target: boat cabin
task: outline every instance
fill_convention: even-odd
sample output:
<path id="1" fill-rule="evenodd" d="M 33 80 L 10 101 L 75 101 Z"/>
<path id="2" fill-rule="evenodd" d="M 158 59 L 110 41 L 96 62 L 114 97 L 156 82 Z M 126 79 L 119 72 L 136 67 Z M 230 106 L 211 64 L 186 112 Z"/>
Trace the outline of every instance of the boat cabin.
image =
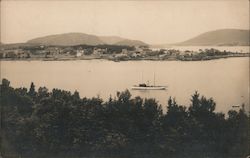
<path id="1" fill-rule="evenodd" d="M 139 83 L 139 87 L 146 87 L 148 86 L 144 83 L 140 84 Z"/>

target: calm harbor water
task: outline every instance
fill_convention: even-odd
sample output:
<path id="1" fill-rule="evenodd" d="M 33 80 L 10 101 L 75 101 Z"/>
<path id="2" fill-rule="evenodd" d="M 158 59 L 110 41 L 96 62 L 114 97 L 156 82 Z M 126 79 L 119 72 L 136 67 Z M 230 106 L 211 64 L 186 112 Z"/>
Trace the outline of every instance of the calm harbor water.
<path id="1" fill-rule="evenodd" d="M 81 96 L 91 97 L 99 95 L 102 98 L 107 99 L 110 95 L 115 96 L 116 92 L 129 89 L 133 96 L 139 96 L 147 98 L 156 98 L 163 106 L 166 106 L 167 100 L 170 96 L 175 97 L 178 103 L 184 105 L 189 105 L 191 96 L 196 90 L 202 95 L 209 97 L 213 97 L 217 104 L 216 111 L 221 111 L 225 112 L 230 109 L 232 109 L 232 105 L 239 105 L 243 103 L 249 106 L 249 58 L 232 58 L 207 61 L 196 61 L 192 62 L 174 61 L 131 61 L 117 62 L 102 60 L 60 61 L 1 61 L 1 79 L 6 78 L 11 81 L 12 87 L 29 87 L 31 82 L 35 83 L 36 87 L 45 86 L 50 90 L 53 88 L 59 88 L 72 91 L 76 90 L 79 91 Z M 161 85 L 168 86 L 167 90 L 163 91 L 143 91 L 131 90 L 131 86 L 144 82 L 148 82 L 153 85 L 155 73 L 155 85 Z"/>

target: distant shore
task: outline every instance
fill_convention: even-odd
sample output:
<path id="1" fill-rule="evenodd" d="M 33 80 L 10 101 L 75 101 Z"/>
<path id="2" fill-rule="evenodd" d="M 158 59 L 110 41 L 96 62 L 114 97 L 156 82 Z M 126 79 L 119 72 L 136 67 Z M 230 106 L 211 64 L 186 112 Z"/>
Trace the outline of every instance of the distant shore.
<path id="1" fill-rule="evenodd" d="M 20 60 L 31 61 L 35 60 L 50 61 L 55 61 L 78 60 L 91 60 L 95 59 L 108 60 L 117 62 L 122 61 L 138 61 L 142 60 L 165 61 L 194 61 L 211 60 L 223 58 L 236 57 L 249 57 L 250 52 L 242 52 L 242 50 L 235 50 L 231 51 L 227 50 L 221 50 L 212 48 L 208 48 L 196 50 L 192 50 L 186 49 L 185 50 L 172 48 L 168 49 L 154 49 L 144 46 L 137 47 L 133 46 L 102 45 L 92 46 L 88 45 L 70 46 L 65 47 L 61 46 L 46 46 L 40 45 L 38 46 L 15 47 L 5 48 L 1 48 L 0 53 L 0 60 Z"/>
<path id="2" fill-rule="evenodd" d="M 73 57 L 57 57 L 59 58 L 53 57 L 47 57 L 49 58 L 39 57 L 21 58 L 4 58 L 0 59 L 0 61 L 61 61 L 80 60 L 107 60 L 116 62 L 125 61 L 140 61 L 144 60 L 151 61 L 202 61 L 220 59 L 224 58 L 241 57 L 250 57 L 250 54 L 248 53 L 240 53 L 236 54 L 230 55 L 210 56 L 207 56 L 199 59 L 190 57 L 184 57 L 182 58 L 174 57 L 162 59 L 157 57 L 150 57 L 132 58 L 134 59 L 128 58 L 129 59 L 124 58 L 122 59 L 112 58 L 108 56 L 102 57 L 89 56 Z"/>

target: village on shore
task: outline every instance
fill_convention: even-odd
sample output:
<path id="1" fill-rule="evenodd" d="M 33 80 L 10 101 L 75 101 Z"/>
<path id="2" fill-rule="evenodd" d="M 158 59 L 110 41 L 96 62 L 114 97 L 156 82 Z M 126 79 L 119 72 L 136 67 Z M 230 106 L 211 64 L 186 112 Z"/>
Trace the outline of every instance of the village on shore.
<path id="1" fill-rule="evenodd" d="M 193 51 L 187 50 L 183 51 L 175 49 L 153 49 L 146 46 L 133 46 L 111 45 L 98 45 L 94 46 L 90 45 L 64 46 L 57 46 L 35 45 L 23 45 L 25 46 L 8 47 L 0 46 L 0 60 L 49 60 L 47 61 L 56 60 L 79 60 L 102 59 L 117 61 L 140 60 L 171 60 L 190 61 L 209 60 L 222 58 L 233 57 L 249 57 L 249 53 L 244 53 L 225 51 L 227 50 L 221 51 L 213 48 L 204 50 L 200 49 L 197 51 Z"/>

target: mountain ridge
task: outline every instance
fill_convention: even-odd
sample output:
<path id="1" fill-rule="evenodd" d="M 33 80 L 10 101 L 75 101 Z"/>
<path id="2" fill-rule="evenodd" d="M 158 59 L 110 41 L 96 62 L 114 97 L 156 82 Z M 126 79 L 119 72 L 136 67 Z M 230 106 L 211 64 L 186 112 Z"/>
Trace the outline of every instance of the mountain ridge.
<path id="1" fill-rule="evenodd" d="M 27 41 L 26 44 L 39 44 L 50 45 L 69 46 L 85 44 L 88 45 L 100 45 L 104 44 L 115 45 L 142 46 L 149 46 L 148 44 L 142 41 L 138 40 L 133 40 L 117 36 L 98 36 L 84 33 L 74 32 L 72 33 L 67 33 L 51 35 L 35 38 Z M 249 30 L 239 29 L 217 29 L 219 30 L 214 30 L 203 33 L 182 42 L 175 43 L 169 44 L 164 44 L 150 45 L 150 47 L 157 47 L 180 46 L 249 46 Z"/>
<path id="2" fill-rule="evenodd" d="M 203 33 L 189 39 L 182 42 L 175 43 L 169 44 L 154 45 L 154 47 L 158 47 L 177 46 L 249 46 L 249 34 L 250 36 L 249 30 L 239 29 L 220 29 L 218 30 L 214 30 L 206 32 Z"/>
<path id="3" fill-rule="evenodd" d="M 220 29 L 222 30 L 217 30 L 206 32 L 190 39 L 180 43 L 180 45 L 188 45 L 193 44 L 198 45 L 202 45 L 206 46 L 207 45 L 211 45 L 215 44 L 220 46 L 221 45 L 249 45 L 249 30 L 233 29 Z"/>
<path id="4" fill-rule="evenodd" d="M 69 46 L 85 44 L 88 45 L 100 45 L 102 44 L 125 45 L 135 46 L 140 45 L 149 45 L 142 41 L 136 40 L 132 40 L 124 38 L 117 36 L 98 36 L 89 34 L 73 32 L 74 33 L 67 33 L 51 35 L 35 38 L 27 41 L 26 43 L 41 44 L 48 45 L 52 45 Z"/>

